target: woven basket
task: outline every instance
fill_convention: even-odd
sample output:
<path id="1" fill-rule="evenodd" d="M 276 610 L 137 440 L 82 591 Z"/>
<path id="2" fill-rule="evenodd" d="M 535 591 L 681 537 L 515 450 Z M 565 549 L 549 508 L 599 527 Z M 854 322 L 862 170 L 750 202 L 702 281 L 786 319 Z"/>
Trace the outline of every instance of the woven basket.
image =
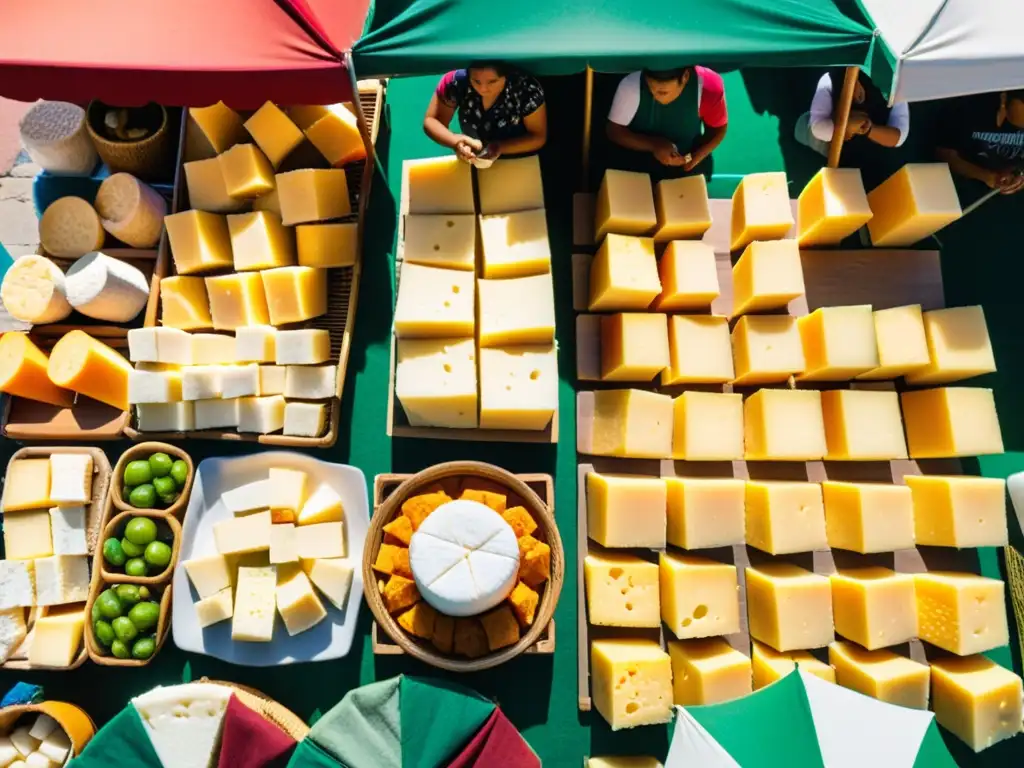
<path id="1" fill-rule="evenodd" d="M 169 128 L 167 110 L 161 105 L 148 105 L 157 108 L 162 112 L 162 123 L 155 133 L 139 141 L 112 141 L 99 134 L 94 126 L 103 125 L 104 113 L 109 107 L 101 102 L 93 100 L 87 110 L 87 125 L 88 131 L 100 157 L 112 173 L 127 172 L 142 180 L 150 181 L 169 177 L 173 168 L 174 156 L 173 133 Z"/>
<path id="2" fill-rule="evenodd" d="M 170 530 L 173 537 L 171 559 L 169 565 L 160 573 L 139 577 L 108 569 L 101 546 L 97 547 L 94 557 L 94 571 L 98 570 L 101 580 L 108 583 L 120 583 L 151 587 L 168 583 L 172 579 L 179 555 L 182 532 L 180 523 L 175 517 L 142 510 L 137 510 L 110 515 L 114 511 L 108 509 L 103 535 L 103 540 L 113 537 L 120 538 L 119 531 L 134 517 L 151 517 L 159 528 L 166 525 Z"/>
<path id="3" fill-rule="evenodd" d="M 98 576 L 100 575 L 94 572 L 90 594 L 86 609 L 86 621 L 84 635 L 86 649 L 91 660 L 100 666 L 139 667 L 147 665 L 159 654 L 169 634 L 171 622 L 170 612 L 172 592 L 172 585 L 158 586 L 153 590 L 163 590 L 159 597 L 160 612 L 155 636 L 156 646 L 153 654 L 147 659 L 141 660 L 132 658 L 120 659 L 104 652 L 95 636 L 91 617 L 93 604 L 100 593 L 111 585 Z M 120 578 L 117 583 L 126 583 Z"/>
<path id="4" fill-rule="evenodd" d="M 210 679 L 203 677 L 199 682 L 218 685 L 230 688 L 235 695 L 243 704 L 266 720 L 278 726 L 297 742 L 301 742 L 310 732 L 310 728 L 301 718 L 279 703 L 257 690 L 231 682 Z"/>
<path id="5" fill-rule="evenodd" d="M 111 506 L 118 511 L 138 513 L 142 511 L 132 506 L 121 495 L 123 472 L 130 462 L 147 458 L 154 453 L 162 452 L 167 454 L 174 460 L 184 460 L 188 466 L 188 478 L 177 500 L 167 508 L 143 510 L 155 517 L 183 516 L 191 492 L 195 474 L 194 464 L 188 453 L 177 447 L 163 442 L 143 442 L 131 446 L 122 453 L 111 475 L 110 490 Z M 104 525 L 109 521 L 105 518 Z"/>
<path id="6" fill-rule="evenodd" d="M 96 732 L 96 725 L 84 710 L 73 704 L 57 701 L 44 701 L 38 704 L 8 706 L 0 710 L 0 732 L 8 732 L 25 714 L 46 714 L 53 718 L 70 739 L 72 746 L 68 760 L 80 754 Z"/>

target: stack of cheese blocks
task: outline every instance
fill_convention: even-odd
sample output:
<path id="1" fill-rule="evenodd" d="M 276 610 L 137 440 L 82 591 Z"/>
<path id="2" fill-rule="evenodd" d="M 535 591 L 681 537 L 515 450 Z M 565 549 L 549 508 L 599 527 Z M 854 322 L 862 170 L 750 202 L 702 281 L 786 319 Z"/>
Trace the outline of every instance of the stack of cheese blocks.
<path id="1" fill-rule="evenodd" d="M 27 768 L 31 767 L 46 768 L 65 765 L 73 745 L 68 735 L 55 719 L 46 714 L 40 714 L 29 722 L 24 716 L 18 720 L 9 734 L 0 735 L 0 766 L 7 768 Z"/>
<path id="2" fill-rule="evenodd" d="M 329 332 L 323 329 L 279 330 L 266 324 L 238 327 L 233 334 L 191 333 L 168 327 L 133 329 L 128 332 L 129 354 L 136 366 L 129 374 L 128 401 L 134 405 L 138 429 L 143 432 L 187 431 L 230 428 L 242 433 L 270 434 L 279 432 L 287 436 L 314 438 L 323 435 L 328 419 L 326 401 L 336 396 L 337 365 L 326 365 L 331 355 Z"/>
<path id="3" fill-rule="evenodd" d="M 480 216 L 475 216 L 471 166 L 451 156 L 406 162 L 408 197 L 404 246 L 394 323 L 397 342 L 396 393 L 411 426 L 543 431 L 551 422 L 557 407 L 557 362 L 554 344 L 554 302 L 549 241 L 538 157 L 498 160 L 490 168 L 477 171 Z"/>
<path id="4" fill-rule="evenodd" d="M 344 512 L 341 496 L 326 482 L 314 487 L 305 471 L 271 467 L 267 477 L 224 492 L 219 500 L 234 517 L 215 524 L 212 531 L 217 554 L 185 561 L 184 568 L 199 598 L 195 605 L 200 626 L 204 628 L 231 619 L 231 639 L 243 642 L 272 642 L 278 613 L 290 637 L 313 628 L 328 616 L 319 594 L 340 610 L 344 610 L 352 582 L 353 568 L 345 557 Z"/>
<path id="5" fill-rule="evenodd" d="M 81 646 L 90 581 L 86 528 L 87 508 L 92 501 L 93 461 L 89 454 L 55 453 L 48 458 L 15 459 L 7 468 L 2 504 L 5 559 L 0 561 L 0 663 L 13 659 L 27 660 L 33 666 L 62 668 L 70 666 L 78 656 Z M 31 611 L 30 621 L 26 621 L 25 610 Z"/>

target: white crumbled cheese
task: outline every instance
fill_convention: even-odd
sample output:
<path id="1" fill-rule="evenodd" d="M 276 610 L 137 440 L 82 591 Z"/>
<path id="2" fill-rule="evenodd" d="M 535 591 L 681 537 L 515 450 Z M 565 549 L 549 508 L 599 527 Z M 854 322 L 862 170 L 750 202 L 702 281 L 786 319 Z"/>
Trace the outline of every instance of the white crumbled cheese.
<path id="1" fill-rule="evenodd" d="M 308 437 L 319 437 L 324 431 L 326 424 L 327 406 L 322 403 L 288 402 L 285 407 L 284 415 L 283 434 L 291 436 Z"/>
<path id="2" fill-rule="evenodd" d="M 183 432 L 193 430 L 195 425 L 194 401 L 184 401 L 182 402 L 142 404 L 135 405 L 137 427 L 140 432 Z"/>
<path id="3" fill-rule="evenodd" d="M 182 399 L 187 401 L 194 400 L 207 400 L 221 397 L 223 389 L 222 376 L 222 367 L 214 365 L 199 365 L 182 369 Z"/>
<path id="4" fill-rule="evenodd" d="M 0 612 L 0 664 L 7 661 L 26 638 L 27 630 L 24 613 L 24 609 L 19 607 Z M 0 766 L 5 765 L 2 755 L 2 744 L 0 744 Z"/>
<path id="5" fill-rule="evenodd" d="M 289 398 L 311 400 L 328 399 L 334 397 L 336 392 L 337 366 L 287 366 L 285 390 L 285 396 Z"/>
<path id="6" fill-rule="evenodd" d="M 237 429 L 239 421 L 239 399 L 208 399 L 195 401 L 195 417 L 194 428 L 198 430 L 218 428 L 228 428 Z"/>
<path id="7" fill-rule="evenodd" d="M 225 398 L 252 397 L 260 394 L 259 385 L 259 366 L 254 363 L 246 365 L 238 365 L 224 366 L 221 371 L 221 380 L 222 386 L 221 397 Z"/>
<path id="8" fill-rule="evenodd" d="M 55 453 L 50 456 L 51 487 L 49 496 L 50 500 L 58 505 L 74 505 L 90 503 L 92 499 L 93 465 L 92 455 L 87 454 Z"/>
<path id="9" fill-rule="evenodd" d="M 271 362 L 275 361 L 277 330 L 272 326 L 244 326 L 236 329 L 235 344 L 235 357 L 238 362 Z"/>
<path id="10" fill-rule="evenodd" d="M 86 523 L 87 511 L 84 505 L 70 506 L 54 507 L 49 510 L 51 521 L 51 534 L 53 546 L 54 555 L 88 555 Z"/>

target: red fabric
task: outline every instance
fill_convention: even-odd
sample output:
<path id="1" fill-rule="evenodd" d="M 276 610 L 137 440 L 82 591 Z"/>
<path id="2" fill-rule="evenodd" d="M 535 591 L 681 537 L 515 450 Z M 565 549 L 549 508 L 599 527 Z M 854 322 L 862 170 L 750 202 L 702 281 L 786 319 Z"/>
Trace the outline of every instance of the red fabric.
<path id="1" fill-rule="evenodd" d="M 296 742 L 276 725 L 266 720 L 232 696 L 229 700 L 225 716 L 222 734 L 218 768 L 268 768 L 285 766 Z"/>
<path id="2" fill-rule="evenodd" d="M 541 762 L 509 720 L 503 714 L 497 707 L 488 719 L 461 753 L 449 764 L 449 768 L 493 768 L 497 766 L 504 768 L 541 768 Z"/>
<path id="3" fill-rule="evenodd" d="M 344 56 L 361 34 L 370 0 L 118 0 L 21 0 L 3 3 L 0 12 L 0 96 L 26 101 L 40 98 L 85 103 L 95 98 L 114 105 L 131 106 L 153 101 L 170 106 L 205 106 L 221 100 L 237 109 L 255 109 L 268 99 L 280 104 L 328 104 L 353 98 Z"/>
<path id="4" fill-rule="evenodd" d="M 699 106 L 699 116 L 707 126 L 716 128 L 725 125 L 728 120 L 724 82 L 721 76 L 711 69 L 700 66 L 693 67 L 701 83 L 701 98 Z"/>

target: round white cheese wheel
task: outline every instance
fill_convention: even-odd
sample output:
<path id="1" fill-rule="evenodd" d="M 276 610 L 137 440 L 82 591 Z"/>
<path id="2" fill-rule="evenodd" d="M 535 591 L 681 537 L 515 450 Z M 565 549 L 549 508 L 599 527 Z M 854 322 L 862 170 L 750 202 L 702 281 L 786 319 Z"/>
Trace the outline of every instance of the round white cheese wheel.
<path id="1" fill-rule="evenodd" d="M 462 617 L 480 614 L 501 603 L 515 586 L 519 569 L 519 547 L 513 528 L 492 509 L 476 501 L 458 500 L 444 504 L 430 514 L 413 535 L 410 544 L 410 564 L 416 585 L 423 599 L 437 610 L 449 616 Z"/>
<path id="2" fill-rule="evenodd" d="M 101 218 L 103 228 L 123 242 L 135 248 L 153 248 L 158 244 L 162 231 L 163 219 L 167 212 L 166 201 L 152 188 L 130 174 L 122 172 L 112 175 L 103 181 L 97 193 L 95 208 Z"/>
<path id="3" fill-rule="evenodd" d="M 69 175 L 89 175 L 96 166 L 98 158 L 94 145 L 87 131 L 85 110 L 77 105 L 64 102 L 41 101 L 32 106 L 21 119 L 19 126 L 21 141 L 32 160 L 44 170 L 54 174 Z"/>
<path id="4" fill-rule="evenodd" d="M 136 267 L 100 252 L 92 252 L 77 260 L 69 269 L 66 276 L 66 297 L 71 306 L 88 317 L 115 323 L 126 323 L 136 317 L 145 306 L 149 295 L 149 284 L 144 274 Z"/>
<path id="5" fill-rule="evenodd" d="M 102 247 L 105 237 L 105 233 L 97 212 L 87 201 L 79 197 L 68 196 L 57 199 L 45 211 L 41 218 L 39 228 L 41 245 L 45 252 L 54 257 L 75 259 Z"/>
<path id="6" fill-rule="evenodd" d="M 66 278 L 60 268 L 49 259 L 38 255 L 25 255 L 18 258 L 7 272 L 0 287 L 0 299 L 11 316 L 20 321 L 36 324 L 52 323 L 65 319 L 73 310 L 66 296 Z"/>

